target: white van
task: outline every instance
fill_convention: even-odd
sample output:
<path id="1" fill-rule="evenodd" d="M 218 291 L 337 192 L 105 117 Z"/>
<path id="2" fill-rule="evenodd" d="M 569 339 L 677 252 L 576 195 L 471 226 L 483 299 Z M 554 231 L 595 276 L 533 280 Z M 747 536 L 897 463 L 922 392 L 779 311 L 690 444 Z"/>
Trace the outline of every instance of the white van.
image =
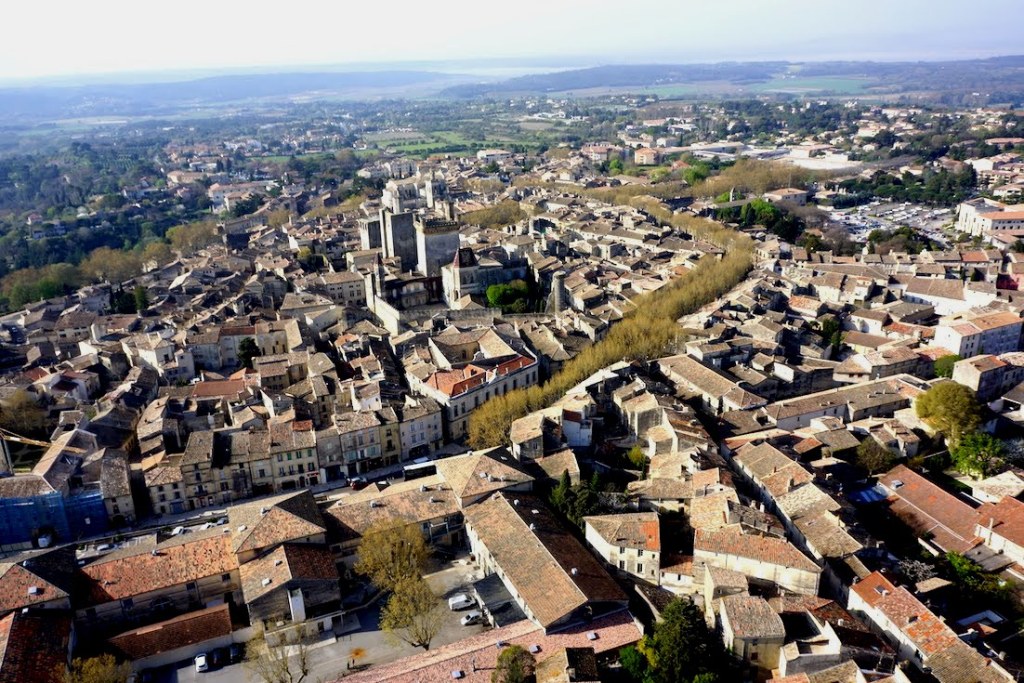
<path id="1" fill-rule="evenodd" d="M 448 601 L 449 609 L 453 611 L 457 611 L 471 607 L 475 605 L 475 601 L 466 594 L 462 593 L 451 597 Z"/>

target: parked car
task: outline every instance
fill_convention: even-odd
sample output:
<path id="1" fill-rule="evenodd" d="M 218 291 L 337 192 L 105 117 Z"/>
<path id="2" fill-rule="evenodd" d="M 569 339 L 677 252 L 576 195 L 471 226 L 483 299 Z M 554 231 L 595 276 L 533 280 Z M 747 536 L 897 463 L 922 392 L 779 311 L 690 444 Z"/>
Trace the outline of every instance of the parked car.
<path id="1" fill-rule="evenodd" d="M 229 660 L 232 664 L 240 662 L 244 659 L 245 650 L 243 644 L 235 643 L 229 647 Z"/>
<path id="2" fill-rule="evenodd" d="M 207 654 L 206 653 L 202 653 L 197 655 L 194 659 L 194 666 L 196 672 L 206 672 L 210 670 L 210 667 Z"/>
<path id="3" fill-rule="evenodd" d="M 221 648 L 218 648 L 210 652 L 209 662 L 212 669 L 220 668 L 227 662 L 227 653 L 225 649 Z"/>
<path id="4" fill-rule="evenodd" d="M 478 623 L 481 621 L 483 616 L 481 611 L 477 610 L 473 610 L 462 617 L 461 622 L 462 626 L 466 626 Z"/>
<path id="5" fill-rule="evenodd" d="M 456 611 L 466 609 L 475 605 L 476 603 L 471 597 L 464 593 L 460 593 L 448 599 L 449 610 Z"/>

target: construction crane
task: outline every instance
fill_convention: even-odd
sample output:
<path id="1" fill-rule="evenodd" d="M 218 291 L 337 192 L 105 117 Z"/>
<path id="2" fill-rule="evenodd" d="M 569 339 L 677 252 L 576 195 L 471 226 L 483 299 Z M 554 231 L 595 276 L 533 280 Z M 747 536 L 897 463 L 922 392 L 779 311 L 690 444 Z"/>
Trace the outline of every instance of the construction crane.
<path id="1" fill-rule="evenodd" d="M 34 439 L 16 434 L 0 427 L 0 474 L 13 474 L 13 463 L 8 445 L 8 442 L 19 443 L 47 448 L 56 445 L 51 442 Z M 69 452 L 79 454 L 84 454 L 88 452 L 80 448 L 62 445 L 61 448 Z"/>

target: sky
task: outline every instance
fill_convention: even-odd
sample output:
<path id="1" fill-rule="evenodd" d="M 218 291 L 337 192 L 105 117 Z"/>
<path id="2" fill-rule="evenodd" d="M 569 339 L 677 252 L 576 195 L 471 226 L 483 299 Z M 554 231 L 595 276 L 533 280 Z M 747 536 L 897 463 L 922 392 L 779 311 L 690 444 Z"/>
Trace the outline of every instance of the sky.
<path id="1" fill-rule="evenodd" d="M 879 60 L 954 59 L 1024 53 L 1019 30 L 1024 27 L 1024 0 L 677 0 L 389 0 L 380 3 L 361 0 L 185 0 L 163 3 L 140 0 L 11 0 L 4 9 L 5 37 L 0 43 L 0 81 L 29 80 L 57 76 L 75 76 L 139 72 L 284 68 L 355 63 L 438 60 L 472 60 L 537 58 L 553 67 L 568 57 L 588 64 L 788 60 L 865 59 Z"/>

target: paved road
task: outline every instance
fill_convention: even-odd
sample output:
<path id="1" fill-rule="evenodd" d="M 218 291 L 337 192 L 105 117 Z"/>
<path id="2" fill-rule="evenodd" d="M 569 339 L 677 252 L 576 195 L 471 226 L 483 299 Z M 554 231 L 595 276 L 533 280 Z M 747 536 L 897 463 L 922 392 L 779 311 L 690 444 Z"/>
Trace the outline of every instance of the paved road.
<path id="1" fill-rule="evenodd" d="M 364 654 L 358 663 L 363 666 L 388 663 L 423 651 L 389 637 L 378 629 L 382 600 L 351 616 L 351 620 L 341 629 L 342 635 L 331 635 L 312 646 L 308 652 L 312 670 L 306 680 L 314 682 L 335 680 L 345 674 L 354 649 L 361 649 Z M 463 556 L 424 577 L 432 588 L 443 600 L 446 617 L 444 625 L 430 645 L 434 648 L 460 640 L 490 627 L 485 625 L 461 626 L 460 619 L 466 612 L 447 612 L 447 598 L 457 593 L 467 591 L 474 580 L 481 578 L 478 572 Z M 198 674 L 190 660 L 157 671 L 156 683 L 261 683 L 260 679 L 242 663 Z"/>

